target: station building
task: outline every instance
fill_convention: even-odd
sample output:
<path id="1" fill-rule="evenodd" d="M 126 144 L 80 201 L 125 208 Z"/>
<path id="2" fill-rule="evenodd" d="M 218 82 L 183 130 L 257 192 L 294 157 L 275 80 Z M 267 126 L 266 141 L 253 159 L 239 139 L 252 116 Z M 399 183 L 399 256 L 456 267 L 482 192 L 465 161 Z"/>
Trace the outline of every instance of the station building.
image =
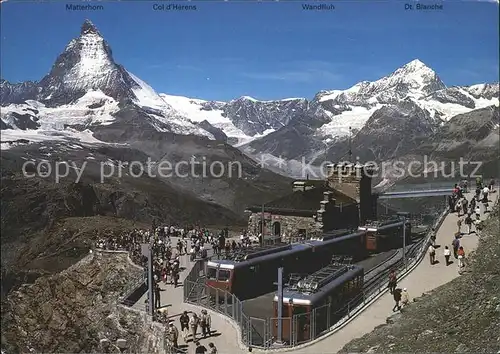
<path id="1" fill-rule="evenodd" d="M 355 228 L 366 221 L 376 219 L 376 199 L 372 194 L 372 178 L 374 170 L 373 166 L 348 163 L 329 164 L 327 176 L 324 180 L 297 180 L 292 183 L 290 194 L 261 205 L 254 205 L 246 208 L 249 215 L 248 232 L 255 235 L 263 233 L 266 238 L 280 237 L 284 240 L 306 238 L 312 237 L 334 229 Z M 264 223 L 262 228 L 262 219 Z"/>

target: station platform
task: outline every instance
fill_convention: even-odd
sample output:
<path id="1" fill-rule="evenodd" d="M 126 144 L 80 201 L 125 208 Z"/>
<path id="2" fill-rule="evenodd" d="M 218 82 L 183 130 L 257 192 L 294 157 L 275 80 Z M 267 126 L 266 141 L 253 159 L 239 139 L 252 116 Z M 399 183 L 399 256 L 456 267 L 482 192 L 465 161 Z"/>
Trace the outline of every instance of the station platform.
<path id="1" fill-rule="evenodd" d="M 339 330 L 313 341 L 297 347 L 272 350 L 272 352 L 283 352 L 325 354 L 336 353 L 352 340 L 360 337 L 370 332 L 378 326 L 386 323 L 387 317 L 393 315 L 392 309 L 394 302 L 391 294 L 387 292 Z M 446 266 L 444 261 L 443 250 L 445 245 L 450 246 L 456 232 L 458 217 L 456 213 L 450 213 L 445 218 L 436 234 L 436 244 L 441 246 L 436 250 L 436 259 L 440 262 L 433 265 L 430 264 L 428 255 L 410 272 L 402 279 L 398 280 L 398 287 L 408 289 L 410 300 L 434 289 L 450 281 L 459 276 L 456 260 L 453 264 Z M 207 310 L 211 315 L 212 327 L 216 332 L 214 336 L 199 341 L 207 347 L 209 342 L 213 342 L 217 348 L 219 353 L 226 354 L 249 353 L 248 348 L 244 348 L 241 343 L 238 332 L 232 322 L 224 316 L 215 312 Z M 183 292 L 182 285 L 175 289 L 170 285 L 166 285 L 162 283 L 161 304 L 167 307 L 169 315 L 174 320 L 177 327 L 179 328 L 178 316 L 184 311 L 200 313 L 203 308 L 183 303 Z M 461 237 L 461 244 L 468 255 L 477 248 L 479 236 L 475 233 Z M 189 261 L 189 256 L 182 256 L 181 265 L 186 268 L 181 275 L 181 282 L 185 275 L 189 273 L 193 263 Z M 498 202 L 498 187 L 495 193 L 490 193 L 491 207 Z M 188 353 L 194 352 L 194 344 L 191 341 L 184 347 Z M 483 207 L 481 203 L 481 220 L 486 219 L 489 214 L 483 212 Z M 261 353 L 270 352 L 253 348 L 251 353 Z M 145 306 L 143 298 L 133 307 Z M 469 193 L 465 196 L 470 200 L 474 194 Z M 178 344 L 185 344 L 181 338 Z M 464 224 L 461 231 L 464 232 L 466 228 Z"/>

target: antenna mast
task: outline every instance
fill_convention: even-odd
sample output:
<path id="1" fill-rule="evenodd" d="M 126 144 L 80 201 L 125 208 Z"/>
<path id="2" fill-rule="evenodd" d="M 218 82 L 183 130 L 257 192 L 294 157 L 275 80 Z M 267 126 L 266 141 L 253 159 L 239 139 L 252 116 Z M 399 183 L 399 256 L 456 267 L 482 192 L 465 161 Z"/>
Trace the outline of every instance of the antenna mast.
<path id="1" fill-rule="evenodd" d="M 352 131 L 350 126 L 349 129 L 349 152 L 348 150 L 349 158 L 349 162 L 353 162 L 352 159 Z"/>

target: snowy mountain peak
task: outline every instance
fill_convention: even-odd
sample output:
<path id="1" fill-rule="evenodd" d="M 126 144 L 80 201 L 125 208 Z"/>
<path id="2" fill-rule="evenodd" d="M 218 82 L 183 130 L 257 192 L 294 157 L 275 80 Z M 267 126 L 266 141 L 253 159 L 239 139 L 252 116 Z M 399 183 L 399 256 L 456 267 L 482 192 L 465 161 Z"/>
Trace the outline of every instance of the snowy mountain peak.
<path id="1" fill-rule="evenodd" d="M 419 90 L 424 90 L 426 93 L 432 92 L 445 87 L 435 72 L 421 61 L 417 59 L 415 59 L 393 72 L 388 78 L 391 84 L 398 84 L 403 83 L 408 84 L 410 89 Z M 427 92 L 426 86 L 430 84 L 434 84 L 431 90 Z"/>
<path id="2" fill-rule="evenodd" d="M 428 68 L 425 63 L 418 59 L 415 59 L 410 62 L 404 65 L 402 68 L 405 68 L 406 70 L 411 72 L 423 69 Z"/>
<path id="3" fill-rule="evenodd" d="M 86 19 L 83 24 L 81 28 L 81 35 L 84 35 L 90 33 L 96 34 L 100 35 L 100 34 L 96 27 L 90 20 Z"/>

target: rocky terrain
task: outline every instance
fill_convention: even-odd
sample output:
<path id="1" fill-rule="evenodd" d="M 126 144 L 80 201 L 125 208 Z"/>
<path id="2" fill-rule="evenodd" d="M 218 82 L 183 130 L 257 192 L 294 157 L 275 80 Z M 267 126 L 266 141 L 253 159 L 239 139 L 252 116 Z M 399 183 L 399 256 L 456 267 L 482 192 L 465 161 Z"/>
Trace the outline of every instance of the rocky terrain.
<path id="1" fill-rule="evenodd" d="M 433 353 L 469 352 L 476 353 L 497 353 L 500 349 L 500 271 L 498 264 L 500 260 L 500 243 L 498 239 L 500 231 L 498 206 L 485 223 L 477 250 L 472 254 L 470 271 L 433 291 L 415 299 L 414 303 L 388 319 L 388 324 L 380 326 L 370 333 L 347 344 L 340 352 L 347 353 L 402 353 L 406 352 Z"/>
<path id="2" fill-rule="evenodd" d="M 24 281 L 31 281 L 42 273 L 59 271 L 72 264 L 88 252 L 89 243 L 99 235 L 109 232 L 124 232 L 138 226 L 149 228 L 153 220 L 165 224 L 209 226 L 216 230 L 229 226 L 244 228 L 246 221 L 242 212 L 246 204 L 258 204 L 290 190 L 288 179 L 274 181 L 272 173 L 259 169 L 253 165 L 243 165 L 244 178 L 223 179 L 210 185 L 210 181 L 193 178 L 181 189 L 169 178 L 153 178 L 145 175 L 135 179 L 126 168 L 121 177 L 116 173 L 111 177 L 100 181 L 100 163 L 108 161 L 110 157 L 122 161 L 147 161 L 144 153 L 128 148 L 109 148 L 103 147 L 91 149 L 77 145 L 64 145 L 64 149 L 56 144 L 32 144 L 3 151 L 1 163 L 1 197 L 2 293 Z M 72 161 L 79 169 L 86 163 L 79 181 L 74 171 L 70 169 L 71 173 L 57 181 L 54 174 L 47 178 L 38 177 L 26 178 L 22 172 L 23 157 L 40 162 L 44 159 L 54 170 L 56 161 Z M 218 203 L 205 200 L 215 191 L 221 195 L 218 200 L 226 203 L 226 207 Z M 60 151 L 56 157 L 50 155 L 51 147 Z M 36 173 L 35 164 L 28 169 L 28 173 Z M 199 198 L 204 191 L 206 198 Z M 189 153 L 187 143 L 184 152 Z"/>
<path id="3" fill-rule="evenodd" d="M 127 349 L 123 352 L 138 353 L 146 353 L 159 352 L 162 346 L 163 334 L 159 327 L 154 326 L 141 314 L 117 306 L 118 299 L 128 286 L 131 279 L 135 279 L 142 273 L 141 269 L 131 264 L 127 254 L 91 254 L 76 264 L 59 274 L 39 277 L 34 284 L 25 285 L 10 294 L 2 307 L 2 352 L 8 353 L 57 352 L 73 353 L 82 352 L 121 352 L 115 345 L 117 339 L 126 339 Z M 110 343 L 109 349 L 103 348 L 99 341 L 108 339 Z"/>

